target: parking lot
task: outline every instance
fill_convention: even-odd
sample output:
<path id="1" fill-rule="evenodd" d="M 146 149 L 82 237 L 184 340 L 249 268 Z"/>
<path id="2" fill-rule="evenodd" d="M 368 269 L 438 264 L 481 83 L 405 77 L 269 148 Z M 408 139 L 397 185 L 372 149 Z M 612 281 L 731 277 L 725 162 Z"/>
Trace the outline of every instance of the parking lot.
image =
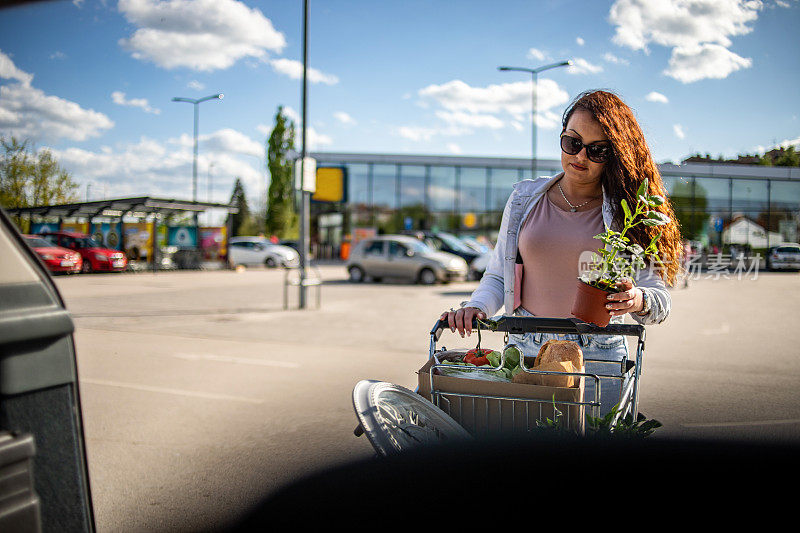
<path id="1" fill-rule="evenodd" d="M 57 277 L 57 283 L 75 320 L 80 382 L 91 480 L 98 530 L 103 531 L 185 531 L 220 526 L 281 485 L 328 466 L 373 455 L 369 442 L 352 434 L 356 424 L 350 393 L 360 379 L 379 379 L 414 388 L 416 373 L 427 356 L 430 329 L 440 312 L 467 298 L 477 282 L 425 286 L 403 283 L 351 284 L 342 265 L 322 265 L 322 307 L 314 310 L 315 292 L 309 292 L 310 310 L 282 310 L 284 270 L 256 269 L 241 271 L 135 273 Z M 800 442 L 800 405 L 796 400 L 800 377 L 796 332 L 800 274 L 762 272 L 752 279 L 702 277 L 673 292 L 673 314 L 665 324 L 648 328 L 639 410 L 664 424 L 653 437 L 714 438 Z M 448 348 L 476 342 L 451 336 L 443 339 Z M 484 345 L 500 347 L 502 338 L 484 338 Z M 296 306 L 296 287 L 289 303 Z"/>

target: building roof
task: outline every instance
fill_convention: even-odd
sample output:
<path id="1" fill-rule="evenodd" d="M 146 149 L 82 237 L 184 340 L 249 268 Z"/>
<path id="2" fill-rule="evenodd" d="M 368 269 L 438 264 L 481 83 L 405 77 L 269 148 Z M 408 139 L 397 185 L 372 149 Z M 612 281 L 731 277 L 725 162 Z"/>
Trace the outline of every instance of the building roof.
<path id="1" fill-rule="evenodd" d="M 531 167 L 531 158 L 482 157 L 434 155 L 320 152 L 314 152 L 309 154 L 319 162 L 330 164 L 342 163 L 355 164 L 361 163 L 448 166 L 507 168 L 515 169 Z M 764 179 L 781 180 L 800 180 L 800 167 L 772 167 L 760 165 L 705 163 L 689 163 L 678 164 L 662 163 L 657 165 L 663 176 L 686 177 L 698 177 Z M 561 170 L 561 159 L 537 159 L 537 168 L 542 173 Z"/>
<path id="2" fill-rule="evenodd" d="M 223 209 L 230 213 L 238 213 L 238 208 L 231 205 L 206 202 L 198 202 L 170 199 L 147 197 L 123 198 L 44 206 L 17 208 L 5 208 L 6 212 L 13 215 L 32 214 L 42 216 L 77 217 L 85 217 L 90 218 L 98 216 L 120 217 L 127 214 L 138 213 L 158 213 L 203 212 L 209 209 Z"/>

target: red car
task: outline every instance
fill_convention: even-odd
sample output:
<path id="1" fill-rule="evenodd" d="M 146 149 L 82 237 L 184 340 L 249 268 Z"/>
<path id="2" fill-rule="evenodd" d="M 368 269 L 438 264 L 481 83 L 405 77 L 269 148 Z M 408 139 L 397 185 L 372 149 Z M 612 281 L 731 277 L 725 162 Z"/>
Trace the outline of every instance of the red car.
<path id="1" fill-rule="evenodd" d="M 82 258 L 82 272 L 86 273 L 93 272 L 115 272 L 124 271 L 127 267 L 127 259 L 122 251 L 105 248 L 90 236 L 85 234 L 68 231 L 57 231 L 39 234 L 44 238 L 57 245 L 78 252 Z"/>
<path id="2" fill-rule="evenodd" d="M 83 262 L 82 258 L 79 252 L 56 246 L 49 241 L 36 235 L 24 235 L 25 241 L 34 251 L 44 263 L 51 273 L 76 273 L 81 271 Z"/>

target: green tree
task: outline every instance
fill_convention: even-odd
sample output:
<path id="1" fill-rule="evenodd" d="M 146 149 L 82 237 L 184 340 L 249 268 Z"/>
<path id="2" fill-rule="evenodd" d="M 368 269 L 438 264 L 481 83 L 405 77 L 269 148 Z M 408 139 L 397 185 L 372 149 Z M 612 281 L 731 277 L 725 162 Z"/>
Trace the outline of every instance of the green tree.
<path id="1" fill-rule="evenodd" d="M 782 153 L 775 158 L 774 163 L 775 166 L 779 166 L 796 167 L 800 166 L 800 153 L 796 152 L 794 146 L 789 146 L 788 148 L 782 151 Z"/>
<path id="2" fill-rule="evenodd" d="M 238 212 L 234 214 L 230 215 L 232 220 L 232 236 L 247 235 L 253 234 L 256 230 L 254 221 L 248 205 L 245 188 L 240 178 L 236 177 L 230 203 L 238 208 Z"/>
<path id="3" fill-rule="evenodd" d="M 268 167 L 271 179 L 268 192 L 266 217 L 265 224 L 267 233 L 276 235 L 280 238 L 296 238 L 298 234 L 298 217 L 294 207 L 294 187 L 292 181 L 292 162 L 287 159 L 288 150 L 294 150 L 294 144 L 295 136 L 294 125 L 285 115 L 281 105 L 275 116 L 275 125 L 268 141 L 267 153 L 268 157 Z"/>
<path id="4" fill-rule="evenodd" d="M 0 138 L 0 204 L 8 208 L 39 206 L 73 202 L 77 200 L 78 185 L 72 179 L 71 175 L 59 165 L 50 151 L 45 149 L 33 154 L 28 141 L 21 141 L 12 136 L 10 139 Z"/>

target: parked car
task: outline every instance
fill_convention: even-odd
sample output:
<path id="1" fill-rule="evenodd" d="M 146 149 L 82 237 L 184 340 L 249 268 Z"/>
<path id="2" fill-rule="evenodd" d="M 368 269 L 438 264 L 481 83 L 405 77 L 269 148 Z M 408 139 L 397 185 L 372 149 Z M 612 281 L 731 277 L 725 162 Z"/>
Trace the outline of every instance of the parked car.
<path id="1" fill-rule="evenodd" d="M 51 273 L 76 273 L 81 271 L 83 261 L 80 254 L 76 251 L 71 250 L 54 245 L 49 241 L 38 236 L 34 235 L 23 235 L 25 241 L 33 250 L 42 261 Z"/>
<path id="2" fill-rule="evenodd" d="M 271 268 L 282 266 L 288 268 L 293 268 L 299 266 L 299 254 L 291 247 L 273 243 L 264 237 L 250 236 L 232 237 L 228 245 L 231 265 L 264 265 Z"/>
<path id="3" fill-rule="evenodd" d="M 385 278 L 402 278 L 425 284 L 431 284 L 465 279 L 468 273 L 468 267 L 464 259 L 452 254 L 435 250 L 414 237 L 405 235 L 384 235 L 360 241 L 350 253 L 346 265 L 351 282 L 363 282 L 368 276 L 377 282 Z"/>
<path id="4" fill-rule="evenodd" d="M 459 256 L 465 260 L 469 267 L 468 277 L 471 279 L 479 279 L 483 274 L 483 270 L 479 270 L 480 263 L 473 268 L 473 262 L 483 254 L 472 249 L 455 236 L 449 233 L 434 231 L 409 231 L 402 233 L 414 236 L 434 250 L 448 253 Z"/>
<path id="5" fill-rule="evenodd" d="M 493 247 L 487 242 L 481 242 L 473 237 L 463 236 L 459 238 L 463 243 L 471 249 L 481 254 L 485 254 L 492 251 Z"/>
<path id="6" fill-rule="evenodd" d="M 785 243 L 770 248 L 766 260 L 768 270 L 795 269 L 800 269 L 800 244 L 794 243 Z"/>
<path id="7" fill-rule="evenodd" d="M 119 272 L 127 269 L 127 259 L 123 252 L 107 248 L 100 244 L 92 237 L 86 234 L 68 231 L 57 231 L 38 234 L 43 238 L 58 246 L 76 251 L 82 256 L 82 272 L 86 273 L 93 272 Z"/>

